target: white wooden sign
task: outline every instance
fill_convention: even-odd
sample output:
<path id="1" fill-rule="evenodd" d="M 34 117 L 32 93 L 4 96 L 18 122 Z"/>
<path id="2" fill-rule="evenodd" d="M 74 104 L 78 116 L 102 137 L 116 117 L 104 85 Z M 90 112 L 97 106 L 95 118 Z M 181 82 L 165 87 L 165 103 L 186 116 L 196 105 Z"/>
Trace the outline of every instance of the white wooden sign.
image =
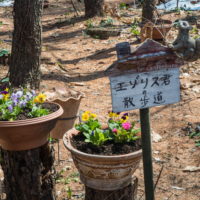
<path id="1" fill-rule="evenodd" d="M 110 76 L 110 82 L 112 97 L 112 106 L 114 112 L 119 112 L 137 109 L 139 109 L 157 106 L 175 103 L 180 101 L 180 89 L 179 72 L 179 68 L 171 68 L 167 69 L 163 69 L 159 70 L 140 73 L 129 74 L 118 76 Z"/>

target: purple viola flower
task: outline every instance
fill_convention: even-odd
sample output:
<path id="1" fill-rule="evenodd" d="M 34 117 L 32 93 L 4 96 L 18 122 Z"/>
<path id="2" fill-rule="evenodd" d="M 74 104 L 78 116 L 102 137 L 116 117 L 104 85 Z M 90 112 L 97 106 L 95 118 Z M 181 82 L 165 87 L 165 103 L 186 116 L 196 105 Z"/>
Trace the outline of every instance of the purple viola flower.
<path id="1" fill-rule="evenodd" d="M 36 92 L 34 90 L 30 91 L 32 92 L 32 96 L 36 96 Z"/>
<path id="2" fill-rule="evenodd" d="M 27 101 L 32 100 L 30 99 L 34 96 L 33 95 L 31 92 L 27 92 L 25 97 Z"/>
<path id="3" fill-rule="evenodd" d="M 19 106 L 21 107 L 25 107 L 27 103 L 25 100 L 23 100 L 19 102 Z"/>
<path id="4" fill-rule="evenodd" d="M 13 102 L 13 106 L 17 106 L 18 102 L 18 99 L 14 99 Z"/>
<path id="5" fill-rule="evenodd" d="M 17 98 L 21 98 L 23 95 L 23 91 L 18 91 L 16 92 Z"/>
<path id="6" fill-rule="evenodd" d="M 13 107 L 14 106 L 10 105 L 9 104 L 8 109 L 11 113 L 13 111 Z"/>
<path id="7" fill-rule="evenodd" d="M 5 95 L 9 93 L 6 91 L 0 91 L 2 92 L 0 93 Z"/>
<path id="8" fill-rule="evenodd" d="M 12 93 L 11 98 L 12 101 L 19 99 L 18 98 L 16 93 Z"/>

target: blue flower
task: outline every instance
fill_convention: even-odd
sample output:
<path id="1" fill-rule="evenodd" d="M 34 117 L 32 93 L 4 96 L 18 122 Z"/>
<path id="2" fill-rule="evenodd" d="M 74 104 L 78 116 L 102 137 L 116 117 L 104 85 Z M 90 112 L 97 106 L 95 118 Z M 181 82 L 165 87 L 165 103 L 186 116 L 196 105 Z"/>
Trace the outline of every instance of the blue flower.
<path id="1" fill-rule="evenodd" d="M 19 106 L 21 107 L 25 107 L 27 103 L 25 100 L 23 100 L 19 102 Z"/>
<path id="2" fill-rule="evenodd" d="M 12 93 L 11 98 L 12 102 L 13 101 L 18 99 L 18 97 L 16 93 Z"/>
<path id="3" fill-rule="evenodd" d="M 18 102 L 18 99 L 14 99 L 13 102 L 13 106 L 17 106 Z"/>
<path id="4" fill-rule="evenodd" d="M 13 107 L 14 106 L 10 105 L 9 104 L 8 109 L 11 113 L 13 111 Z"/>

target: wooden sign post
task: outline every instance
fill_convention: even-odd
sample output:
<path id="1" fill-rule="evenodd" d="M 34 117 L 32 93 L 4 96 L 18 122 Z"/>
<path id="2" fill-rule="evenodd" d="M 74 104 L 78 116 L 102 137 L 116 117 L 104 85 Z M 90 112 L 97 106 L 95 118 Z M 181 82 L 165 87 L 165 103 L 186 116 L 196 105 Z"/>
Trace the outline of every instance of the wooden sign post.
<path id="1" fill-rule="evenodd" d="M 126 43 L 121 43 L 116 46 L 118 55 L 118 61 L 114 63 L 108 72 L 109 74 L 112 97 L 112 102 L 113 112 L 117 112 L 140 109 L 140 117 L 142 137 L 143 162 L 144 172 L 145 192 L 146 200 L 154 200 L 154 194 L 153 171 L 152 162 L 151 139 L 149 112 L 149 108 L 151 107 L 175 103 L 180 101 L 180 96 L 179 67 L 183 64 L 181 59 L 178 58 L 171 49 L 156 42 L 150 39 L 148 39 L 131 53 L 130 46 Z"/>

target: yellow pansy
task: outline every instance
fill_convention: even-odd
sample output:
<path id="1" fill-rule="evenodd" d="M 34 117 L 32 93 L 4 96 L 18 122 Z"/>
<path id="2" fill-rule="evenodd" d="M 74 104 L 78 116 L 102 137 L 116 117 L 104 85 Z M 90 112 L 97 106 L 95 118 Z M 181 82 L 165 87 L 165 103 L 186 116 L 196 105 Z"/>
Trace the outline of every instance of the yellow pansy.
<path id="1" fill-rule="evenodd" d="M 33 102 L 35 103 L 39 103 L 39 101 L 38 97 L 35 97 Z"/>
<path id="2" fill-rule="evenodd" d="M 128 122 L 126 121 L 130 118 L 127 116 L 122 116 L 124 117 L 120 119 L 120 122 L 123 123 Z"/>
<path id="3" fill-rule="evenodd" d="M 10 94 L 4 94 L 3 97 L 3 98 L 6 102 L 10 96 Z"/>
<path id="4" fill-rule="evenodd" d="M 125 118 L 126 122 L 129 118 L 127 115 Z"/>
<path id="5" fill-rule="evenodd" d="M 93 118 L 96 118 L 98 116 L 96 114 L 92 113 L 89 115 Z"/>
<path id="6" fill-rule="evenodd" d="M 86 112 L 85 111 L 82 115 L 82 121 L 88 121 L 89 119 L 89 114 Z"/>
<path id="7" fill-rule="evenodd" d="M 41 93 L 39 95 L 35 97 L 34 102 L 35 103 L 44 103 L 46 99 L 46 95 Z"/>
<path id="8" fill-rule="evenodd" d="M 111 112 L 109 114 L 110 119 L 111 118 L 119 117 L 119 115 L 117 113 Z"/>

